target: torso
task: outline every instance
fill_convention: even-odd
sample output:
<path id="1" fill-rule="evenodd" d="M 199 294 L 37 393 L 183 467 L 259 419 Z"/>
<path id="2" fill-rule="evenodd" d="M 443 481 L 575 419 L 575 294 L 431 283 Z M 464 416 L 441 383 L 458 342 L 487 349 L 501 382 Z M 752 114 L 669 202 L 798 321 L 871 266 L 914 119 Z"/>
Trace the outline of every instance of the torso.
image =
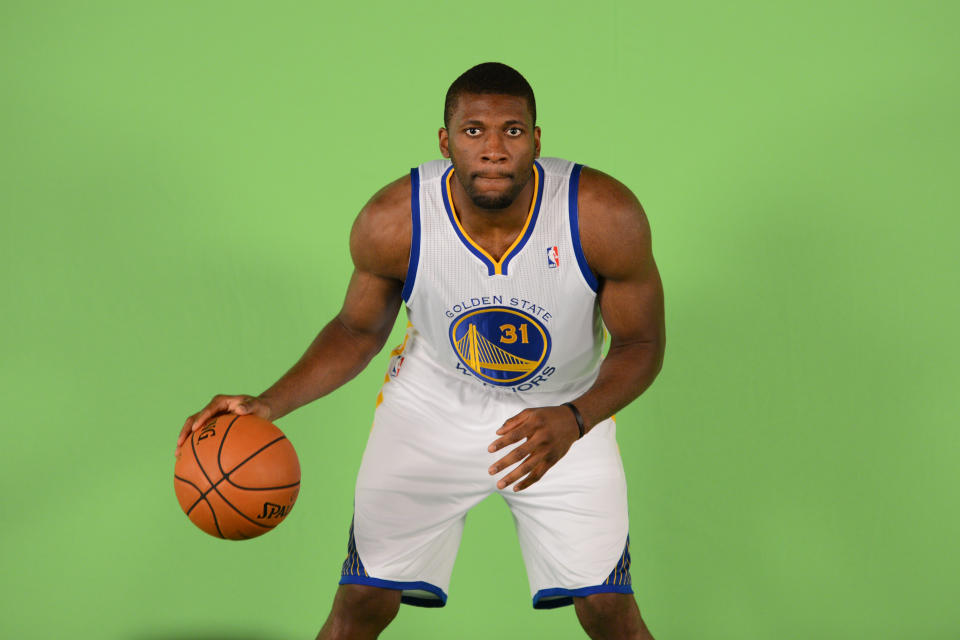
<path id="1" fill-rule="evenodd" d="M 529 397 L 529 404 L 543 403 L 546 395 L 566 398 L 582 392 L 593 382 L 602 356 L 603 330 L 596 299 L 597 282 L 580 248 L 576 206 L 579 166 L 564 160 L 545 157 L 536 163 L 536 191 L 525 224 L 513 242 L 496 258 L 465 231 L 457 216 L 448 190 L 453 170 L 448 160 L 431 161 L 411 171 L 412 239 L 402 293 L 411 325 L 403 351 L 394 355 L 389 372 L 399 380 L 404 370 L 415 370 L 418 377 L 432 376 L 516 398 Z"/>

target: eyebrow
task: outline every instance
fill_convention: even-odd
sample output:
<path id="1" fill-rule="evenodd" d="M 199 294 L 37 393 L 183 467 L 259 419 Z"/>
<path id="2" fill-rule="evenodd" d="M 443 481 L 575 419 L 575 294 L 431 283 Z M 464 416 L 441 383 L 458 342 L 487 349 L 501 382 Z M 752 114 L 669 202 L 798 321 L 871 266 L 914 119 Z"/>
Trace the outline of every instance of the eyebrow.
<path id="1" fill-rule="evenodd" d="M 463 126 L 480 125 L 485 125 L 486 123 L 482 121 L 473 119 L 475 120 L 467 120 L 462 123 Z M 524 121 L 515 119 L 509 120 L 503 123 L 505 125 L 519 125 L 526 126 Z"/>

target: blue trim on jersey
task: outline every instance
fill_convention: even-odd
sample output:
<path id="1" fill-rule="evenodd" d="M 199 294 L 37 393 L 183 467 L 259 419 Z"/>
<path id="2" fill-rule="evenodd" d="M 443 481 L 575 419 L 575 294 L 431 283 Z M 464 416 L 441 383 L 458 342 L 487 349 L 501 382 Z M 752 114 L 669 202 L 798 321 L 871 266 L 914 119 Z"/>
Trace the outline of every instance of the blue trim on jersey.
<path id="1" fill-rule="evenodd" d="M 596 586 L 570 590 L 561 588 L 545 589 L 538 591 L 533 598 L 533 609 L 551 609 L 566 606 L 573 604 L 573 597 L 582 597 L 600 593 L 616 593 L 633 594 L 631 585 L 600 585 Z"/>
<path id="2" fill-rule="evenodd" d="M 360 558 L 356 547 L 354 533 L 354 524 L 352 520 L 350 525 L 347 556 L 342 566 L 341 575 L 344 577 L 350 576 L 361 577 L 368 577 L 367 573 Z"/>
<path id="3" fill-rule="evenodd" d="M 568 209 L 569 211 L 571 236 L 574 250 L 578 264 L 585 280 L 592 290 L 596 293 L 598 289 L 598 282 L 590 268 L 583 253 L 580 238 L 578 216 L 578 195 L 580 175 L 583 165 L 575 164 L 570 176 Z"/>
<path id="4" fill-rule="evenodd" d="M 401 595 L 401 602 L 415 606 L 428 607 L 441 607 L 445 605 L 448 596 L 439 587 L 423 581 L 406 581 L 406 582 L 386 580 L 370 577 L 365 569 L 357 551 L 354 534 L 354 524 L 351 520 L 348 544 L 348 553 L 342 567 L 339 584 L 359 584 L 397 590 L 415 590 L 426 591 L 437 597 L 434 598 L 410 595 Z"/>
<path id="5" fill-rule="evenodd" d="M 503 262 L 501 269 L 503 275 L 508 275 L 508 265 L 513 258 L 520 253 L 532 234 L 537 221 L 543 195 L 545 179 L 545 174 L 543 168 L 538 162 L 534 161 L 535 167 L 539 174 L 538 185 L 538 189 L 535 195 L 536 201 L 528 224 L 524 235 Z"/>
<path id="6" fill-rule="evenodd" d="M 446 186 L 448 177 L 453 170 L 453 164 L 441 176 L 440 186 L 442 194 L 444 206 L 452 227 L 457 234 L 464 246 L 487 266 L 488 270 L 488 275 L 495 275 L 495 265 L 472 243 L 468 240 L 460 230 L 460 226 L 454 218 L 453 209 L 449 200 Z"/>
<path id="7" fill-rule="evenodd" d="M 346 575 L 341 577 L 339 584 L 359 584 L 395 590 L 414 590 L 427 591 L 437 597 L 433 598 L 401 594 L 401 603 L 423 607 L 444 607 L 448 596 L 438 587 L 425 581 L 416 581 L 404 582 L 378 579 L 362 576 Z"/>
<path id="8" fill-rule="evenodd" d="M 573 603 L 573 596 L 580 597 L 600 593 L 633 593 L 630 569 L 629 534 L 624 549 L 612 572 L 602 584 L 578 589 L 549 588 L 538 591 L 533 598 L 533 608 L 538 609 L 550 609 L 569 605 Z"/>
<path id="9" fill-rule="evenodd" d="M 421 234 L 419 192 L 420 181 L 418 168 L 411 168 L 411 211 L 412 233 L 409 260 L 406 276 L 401 294 L 404 301 L 408 301 L 413 288 L 417 272 L 420 250 L 420 238 Z"/>

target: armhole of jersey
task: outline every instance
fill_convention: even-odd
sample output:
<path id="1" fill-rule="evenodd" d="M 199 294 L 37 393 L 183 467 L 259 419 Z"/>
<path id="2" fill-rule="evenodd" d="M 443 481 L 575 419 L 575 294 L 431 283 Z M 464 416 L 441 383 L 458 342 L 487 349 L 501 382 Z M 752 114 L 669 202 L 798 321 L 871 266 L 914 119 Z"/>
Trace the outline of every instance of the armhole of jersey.
<path id="1" fill-rule="evenodd" d="M 420 192 L 419 185 L 420 181 L 418 168 L 411 168 L 411 217 L 412 229 L 410 251 L 408 267 L 401 294 L 404 301 L 409 302 L 414 286 L 419 261 L 421 228 L 420 221 Z"/>
<path id="2" fill-rule="evenodd" d="M 587 262 L 583 252 L 580 240 L 578 213 L 578 192 L 580 175 L 583 165 L 575 164 L 571 172 L 569 183 L 569 198 L 568 207 L 571 239 L 576 259 L 585 282 L 595 294 L 598 289 L 598 283 Z"/>

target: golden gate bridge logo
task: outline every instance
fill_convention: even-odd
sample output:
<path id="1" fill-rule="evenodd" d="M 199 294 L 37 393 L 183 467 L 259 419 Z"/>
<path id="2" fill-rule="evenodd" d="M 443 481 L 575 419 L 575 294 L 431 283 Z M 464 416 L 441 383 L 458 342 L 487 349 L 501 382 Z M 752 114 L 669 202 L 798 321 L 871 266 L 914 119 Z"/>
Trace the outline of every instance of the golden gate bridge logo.
<path id="1" fill-rule="evenodd" d="M 484 381 L 501 386 L 518 384 L 534 375 L 545 362 L 550 350 L 550 337 L 542 324 L 532 316 L 516 309 L 505 307 L 486 307 L 466 313 L 454 320 L 450 329 L 451 344 L 463 365 Z"/>

